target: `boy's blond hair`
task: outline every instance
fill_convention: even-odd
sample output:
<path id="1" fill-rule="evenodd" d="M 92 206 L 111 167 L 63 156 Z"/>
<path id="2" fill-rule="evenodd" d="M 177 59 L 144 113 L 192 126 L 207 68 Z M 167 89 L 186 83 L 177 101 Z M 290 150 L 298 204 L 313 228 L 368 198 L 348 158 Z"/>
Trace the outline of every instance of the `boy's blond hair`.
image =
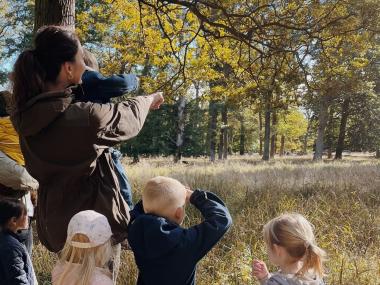
<path id="1" fill-rule="evenodd" d="M 86 65 L 87 66 L 95 70 L 95 71 L 99 71 L 99 67 L 98 62 L 94 54 L 87 50 L 88 49 L 83 48 L 83 59 Z"/>
<path id="2" fill-rule="evenodd" d="M 172 178 L 160 176 L 158 176 L 149 180 L 143 190 L 142 197 L 143 205 L 145 213 L 151 213 L 159 215 L 166 209 L 175 209 L 178 207 L 182 207 L 184 202 L 186 198 L 186 189 L 184 185 L 178 181 Z"/>
<path id="3" fill-rule="evenodd" d="M 323 266 L 323 262 L 326 255 L 325 251 L 318 247 L 316 243 L 313 231 L 313 225 L 302 215 L 295 213 L 285 213 L 273 219 L 266 224 L 263 231 L 265 241 L 268 247 L 272 248 L 274 244 L 284 247 L 289 255 L 294 261 L 303 260 L 303 266 L 298 274 L 302 275 L 308 271 L 311 270 L 320 277 L 322 277 L 324 273 Z"/>

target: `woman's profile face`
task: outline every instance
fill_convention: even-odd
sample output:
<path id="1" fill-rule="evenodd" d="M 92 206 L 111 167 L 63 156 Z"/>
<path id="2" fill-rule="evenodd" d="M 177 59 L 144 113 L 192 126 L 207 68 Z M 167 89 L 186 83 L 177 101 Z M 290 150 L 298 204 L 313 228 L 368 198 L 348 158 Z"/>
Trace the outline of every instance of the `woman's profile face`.
<path id="1" fill-rule="evenodd" d="M 78 50 L 74 57 L 74 61 L 67 61 L 63 63 L 61 67 L 61 71 L 59 76 L 60 78 L 59 80 L 64 83 L 65 87 L 72 85 L 76 85 L 82 83 L 82 77 L 84 70 L 85 72 L 86 64 L 84 63 L 83 56 L 83 49 L 80 43 L 78 43 Z"/>
<path id="2" fill-rule="evenodd" d="M 67 62 L 68 66 L 67 78 L 69 85 L 73 85 L 72 84 L 76 85 L 82 83 L 81 79 L 86 67 L 84 62 L 83 55 L 83 49 L 81 45 L 79 43 L 79 47 L 73 62 Z"/>

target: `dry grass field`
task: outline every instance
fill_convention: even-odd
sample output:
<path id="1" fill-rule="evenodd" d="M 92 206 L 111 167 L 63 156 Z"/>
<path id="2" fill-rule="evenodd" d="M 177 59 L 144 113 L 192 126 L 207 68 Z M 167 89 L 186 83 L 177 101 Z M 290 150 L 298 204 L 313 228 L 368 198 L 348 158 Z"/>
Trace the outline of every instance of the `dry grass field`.
<path id="1" fill-rule="evenodd" d="M 211 164 L 205 159 L 188 159 L 186 164 L 174 164 L 164 158 L 144 160 L 135 165 L 126 165 L 126 170 L 134 188 L 134 198 L 138 199 L 145 181 L 154 176 L 161 175 L 171 176 L 192 187 L 204 189 L 217 193 L 226 203 L 233 217 L 234 223 L 231 229 L 221 242 L 198 264 L 197 279 L 199 285 L 224 284 L 259 284 L 251 277 L 250 265 L 253 258 L 267 259 L 262 234 L 262 226 L 270 219 L 284 212 L 299 212 L 306 216 L 314 225 L 318 244 L 328 252 L 329 258 L 326 264 L 327 271 L 326 280 L 328 284 L 341 285 L 361 284 L 372 285 L 380 285 L 380 161 L 364 156 L 355 156 L 339 162 L 329 161 L 314 163 L 310 161 L 310 157 L 298 157 L 279 159 L 265 163 L 255 156 L 247 157 L 231 157 L 228 161 Z M 33 260 L 40 284 L 50 284 L 50 271 L 56 259 L 55 255 L 49 253 L 35 240 Z M 135 284 L 137 273 L 132 252 L 123 250 L 121 270 L 117 284 Z M 198 223 L 201 219 L 199 215 L 192 207 L 188 207 L 188 216 L 185 222 L 186 226 Z"/>

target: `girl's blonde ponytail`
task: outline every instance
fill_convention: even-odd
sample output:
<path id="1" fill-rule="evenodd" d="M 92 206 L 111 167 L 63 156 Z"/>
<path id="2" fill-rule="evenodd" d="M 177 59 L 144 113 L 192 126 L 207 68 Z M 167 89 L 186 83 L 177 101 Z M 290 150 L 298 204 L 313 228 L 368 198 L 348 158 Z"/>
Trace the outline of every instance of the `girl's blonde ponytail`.
<path id="1" fill-rule="evenodd" d="M 323 261 L 325 260 L 326 256 L 326 255 L 325 251 L 313 243 L 309 244 L 307 244 L 307 247 L 305 253 L 304 262 L 303 266 L 299 272 L 302 275 L 311 269 L 318 277 L 322 278 L 324 274 Z"/>

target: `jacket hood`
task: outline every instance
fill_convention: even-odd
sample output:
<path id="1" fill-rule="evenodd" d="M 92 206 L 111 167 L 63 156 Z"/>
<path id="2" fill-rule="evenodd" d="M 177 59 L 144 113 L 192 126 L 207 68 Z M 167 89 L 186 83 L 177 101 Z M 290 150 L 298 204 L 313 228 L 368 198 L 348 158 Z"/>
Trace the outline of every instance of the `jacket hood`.
<path id="1" fill-rule="evenodd" d="M 180 241 L 182 240 L 180 236 L 184 234 L 183 229 L 176 224 L 169 221 L 164 218 L 148 214 L 142 214 L 131 221 L 128 231 L 129 235 L 128 236 L 129 243 L 131 247 L 136 255 L 144 256 L 144 259 L 154 259 L 165 255 L 179 245 Z"/>
<path id="2" fill-rule="evenodd" d="M 35 135 L 45 128 L 66 110 L 73 100 L 72 96 L 72 92 L 70 88 L 56 92 L 46 92 L 34 97 L 27 102 L 24 108 L 12 114 L 11 119 L 15 128 L 20 135 L 27 136 Z"/>
<path id="3" fill-rule="evenodd" d="M 310 273 L 306 273 L 305 275 L 299 277 L 294 276 L 294 274 L 284 274 L 280 273 L 273 276 L 268 280 L 270 280 L 269 284 L 278 285 L 320 285 L 324 284 L 322 280 L 318 278 L 314 275 Z"/>

